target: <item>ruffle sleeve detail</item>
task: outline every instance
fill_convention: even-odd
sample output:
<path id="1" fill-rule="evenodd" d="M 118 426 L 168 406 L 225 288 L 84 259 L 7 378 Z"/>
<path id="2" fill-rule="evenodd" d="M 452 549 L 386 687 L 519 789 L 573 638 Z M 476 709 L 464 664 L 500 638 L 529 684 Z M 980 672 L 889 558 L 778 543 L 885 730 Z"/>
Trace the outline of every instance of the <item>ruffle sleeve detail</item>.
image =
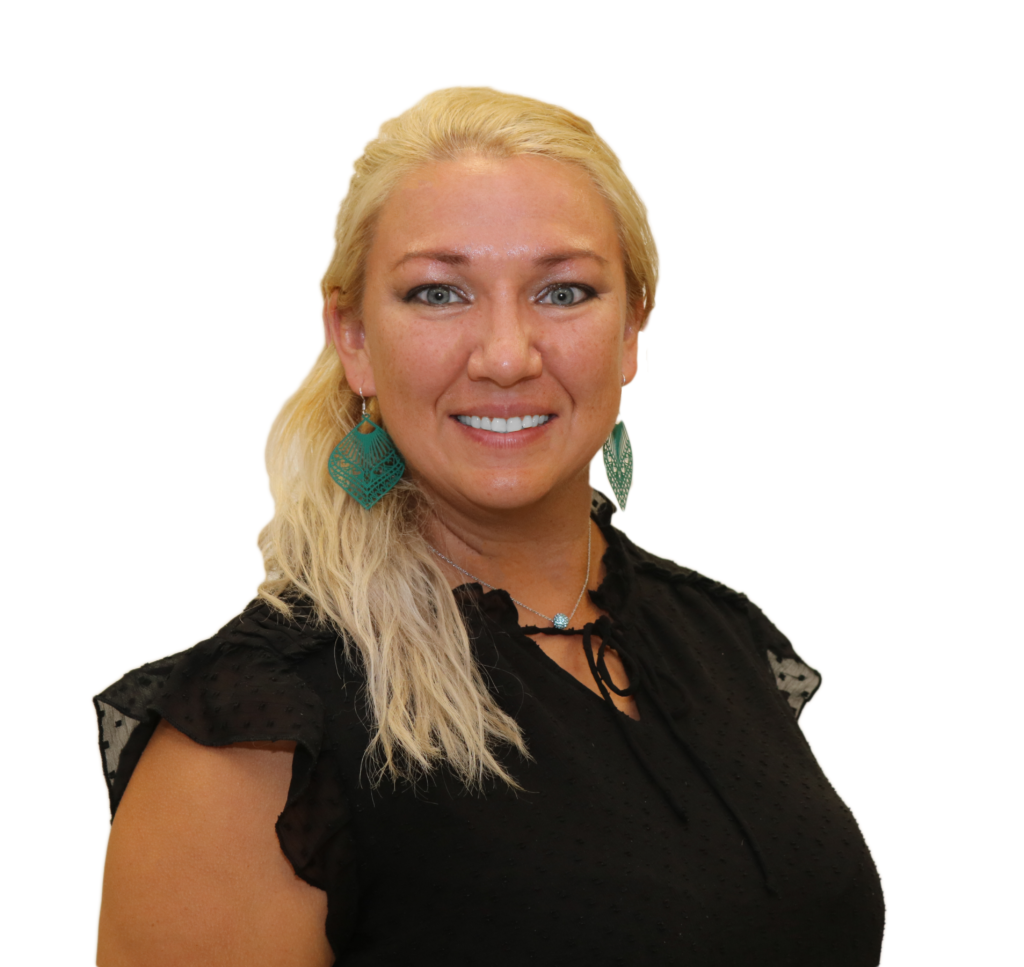
<path id="1" fill-rule="evenodd" d="M 721 602 L 742 620 L 749 622 L 753 640 L 761 655 L 766 656 L 768 667 L 777 688 L 797 718 L 821 685 L 822 675 L 801 659 L 786 636 L 745 595 L 699 573 L 641 550 L 623 538 L 622 544 L 635 559 L 635 566 L 638 572 L 657 576 L 671 584 L 693 588 L 710 598 Z M 614 557 L 606 557 L 606 563 L 614 561 Z"/>
<path id="2" fill-rule="evenodd" d="M 324 710 L 319 696 L 293 669 L 295 654 L 318 643 L 303 641 L 282 651 L 278 638 L 287 633 L 281 621 L 259 606 L 244 613 L 212 638 L 191 649 L 133 670 L 93 699 L 98 716 L 100 747 L 113 816 L 151 735 L 162 718 L 201 745 L 218 746 L 251 741 L 293 741 L 296 745 L 287 802 L 276 826 L 282 849 L 298 875 L 320 889 L 348 878 L 352 858 L 347 833 L 349 813 L 335 756 L 324 750 Z"/>
<path id="3" fill-rule="evenodd" d="M 766 654 L 776 685 L 797 718 L 820 687 L 822 680 L 821 674 L 803 661 L 795 651 L 786 636 L 752 603 L 747 601 L 750 618 L 756 636 Z"/>

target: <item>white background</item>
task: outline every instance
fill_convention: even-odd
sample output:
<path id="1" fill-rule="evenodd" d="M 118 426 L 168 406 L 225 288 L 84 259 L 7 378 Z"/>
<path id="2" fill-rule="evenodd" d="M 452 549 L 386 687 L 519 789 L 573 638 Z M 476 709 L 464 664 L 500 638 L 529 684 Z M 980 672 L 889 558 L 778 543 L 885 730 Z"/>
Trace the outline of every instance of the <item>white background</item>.
<path id="1" fill-rule="evenodd" d="M 356 157 L 381 123 L 436 87 L 478 83 L 561 103 L 596 123 L 649 206 L 664 276 L 623 413 L 635 445 L 636 485 L 620 525 L 639 543 L 749 593 L 824 675 L 824 687 L 801 721 L 829 777 L 858 817 L 882 875 L 888 910 L 884 965 L 1019 964 L 1019 746 L 1021 475 L 1022 171 L 1022 31 L 1018 4 L 985 2 L 561 3 L 208 3 L 27 3 L 9 5 L 0 24 L 4 473 L 4 872 L 0 952 L 7 963 L 91 964 L 108 818 L 90 696 L 132 667 L 205 638 L 250 599 L 262 574 L 255 534 L 272 513 L 261 456 L 270 420 L 310 367 L 322 343 L 318 283 L 331 251 L 333 220 Z"/>

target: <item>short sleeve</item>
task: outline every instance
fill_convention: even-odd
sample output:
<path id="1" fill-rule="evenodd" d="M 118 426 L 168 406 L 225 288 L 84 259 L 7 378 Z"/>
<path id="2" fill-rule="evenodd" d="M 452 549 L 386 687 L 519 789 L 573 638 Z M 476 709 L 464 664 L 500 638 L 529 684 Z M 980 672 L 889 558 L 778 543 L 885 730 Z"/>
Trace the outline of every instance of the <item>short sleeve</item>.
<path id="1" fill-rule="evenodd" d="M 324 745 L 324 712 L 319 695 L 293 670 L 294 660 L 271 645 L 280 628 L 265 628 L 257 618 L 244 614 L 217 635 L 191 649 L 135 669 L 95 697 L 102 760 L 113 816 L 152 733 L 162 718 L 201 745 L 218 746 L 250 741 L 291 741 L 296 743 L 288 800 L 276 826 L 282 849 L 298 875 L 322 890 L 351 878 L 351 850 L 348 840 L 348 808 L 336 759 Z"/>
<path id="2" fill-rule="evenodd" d="M 807 702 L 815 695 L 822 682 L 820 673 L 804 662 L 796 652 L 788 639 L 757 607 L 748 601 L 750 619 L 759 645 L 766 657 L 777 688 L 798 719 Z"/>

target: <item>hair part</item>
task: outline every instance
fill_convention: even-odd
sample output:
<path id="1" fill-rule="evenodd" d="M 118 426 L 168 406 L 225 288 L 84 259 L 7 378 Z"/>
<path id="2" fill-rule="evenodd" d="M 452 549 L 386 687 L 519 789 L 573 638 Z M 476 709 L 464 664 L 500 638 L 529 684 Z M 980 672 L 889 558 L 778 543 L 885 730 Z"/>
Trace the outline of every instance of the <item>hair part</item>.
<path id="1" fill-rule="evenodd" d="M 328 458 L 335 445 L 361 418 L 360 396 L 349 386 L 334 346 L 328 342 L 307 378 L 277 416 L 265 452 L 276 514 L 259 535 L 266 571 L 258 596 L 288 615 L 297 594 L 311 601 L 317 622 L 337 629 L 344 642 L 345 658 L 362 669 L 371 736 L 364 760 L 372 783 L 418 779 L 443 763 L 471 790 L 494 778 L 518 787 L 501 761 L 499 749 L 511 747 L 528 756 L 521 729 L 489 692 L 449 584 L 422 533 L 429 506 L 420 488 L 407 476 L 368 511 L 337 486 L 328 474 Z M 630 304 L 637 309 L 636 326 L 642 329 L 654 304 L 658 262 L 644 206 L 613 153 L 588 122 L 558 106 L 485 88 L 453 88 L 434 92 L 396 118 L 386 122 L 358 160 L 337 220 L 334 254 L 321 283 L 325 302 L 335 292 L 338 308 L 358 308 L 362 301 L 366 262 L 379 212 L 402 179 L 417 168 L 474 153 L 497 158 L 537 155 L 582 168 L 609 205 L 616 220 Z"/>

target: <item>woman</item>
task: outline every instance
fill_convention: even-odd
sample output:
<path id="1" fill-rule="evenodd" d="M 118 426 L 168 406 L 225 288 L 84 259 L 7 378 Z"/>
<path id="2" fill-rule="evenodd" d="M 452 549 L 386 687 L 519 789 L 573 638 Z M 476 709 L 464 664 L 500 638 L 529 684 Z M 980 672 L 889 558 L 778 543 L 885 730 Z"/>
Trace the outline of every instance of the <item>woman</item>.
<path id="1" fill-rule="evenodd" d="M 643 205 L 591 125 L 560 108 L 487 90 L 455 89 L 433 94 L 385 126 L 360 160 L 339 216 L 334 256 L 323 281 L 326 346 L 313 371 L 276 421 L 267 451 L 276 515 L 260 537 L 268 574 L 254 603 L 209 641 L 131 673 L 96 699 L 114 814 L 98 943 L 100 965 L 476 963 L 871 965 L 878 962 L 883 912 L 878 876 L 852 817 L 823 777 L 794 720 L 820 680 L 746 597 L 636 547 L 611 525 L 612 504 L 588 486 L 588 464 L 603 445 L 621 504 L 631 475 L 628 438 L 616 421 L 621 390 L 637 373 L 637 338 L 653 306 L 658 264 Z"/>

